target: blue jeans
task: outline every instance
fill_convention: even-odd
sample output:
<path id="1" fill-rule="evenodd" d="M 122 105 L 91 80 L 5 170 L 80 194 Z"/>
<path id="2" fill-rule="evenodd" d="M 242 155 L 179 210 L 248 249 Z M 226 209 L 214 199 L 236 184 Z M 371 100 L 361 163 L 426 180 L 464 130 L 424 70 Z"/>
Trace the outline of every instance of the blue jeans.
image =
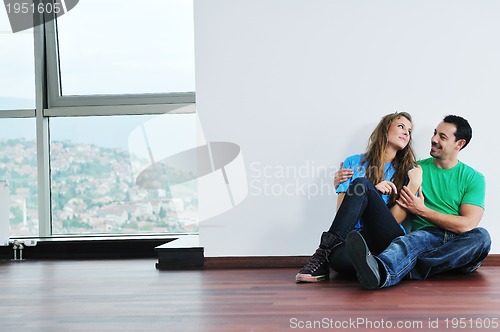
<path id="1" fill-rule="evenodd" d="M 337 212 L 328 232 L 334 234 L 342 243 L 334 249 L 329 259 L 330 265 L 335 271 L 345 274 L 355 274 L 355 270 L 346 252 L 345 245 L 345 240 L 348 234 L 352 231 L 359 220 L 361 220 L 363 225 L 362 233 L 371 251 L 374 253 L 382 252 L 391 242 L 395 238 L 404 234 L 404 232 L 392 214 L 376 188 L 371 181 L 366 178 L 357 178 L 349 186 L 343 201 Z"/>
<path id="2" fill-rule="evenodd" d="M 397 284 L 405 277 L 410 279 L 421 280 L 442 272 L 454 270 L 465 273 L 473 272 L 479 267 L 490 251 L 491 241 L 489 233 L 483 228 L 479 227 L 460 234 L 453 233 L 440 228 L 428 227 L 397 238 L 380 254 L 375 256 L 383 265 L 386 274 L 384 279 L 383 270 L 381 271 L 382 287 L 388 287 Z"/>

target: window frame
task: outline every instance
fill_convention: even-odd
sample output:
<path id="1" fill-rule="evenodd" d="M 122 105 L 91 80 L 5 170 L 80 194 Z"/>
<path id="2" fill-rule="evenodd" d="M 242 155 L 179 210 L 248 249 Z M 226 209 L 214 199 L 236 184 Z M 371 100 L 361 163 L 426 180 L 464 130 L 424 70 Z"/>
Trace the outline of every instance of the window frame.
<path id="1" fill-rule="evenodd" d="M 57 17 L 33 28 L 35 72 L 35 83 L 36 109 L 0 111 L 0 117 L 10 118 L 21 117 L 36 117 L 37 162 L 38 182 L 38 203 L 39 237 L 52 237 L 51 195 L 50 172 L 50 145 L 49 122 L 51 117 L 82 116 L 137 115 L 173 113 L 178 113 L 178 109 L 190 105 L 195 105 L 196 96 L 195 92 L 171 93 L 92 95 L 64 96 L 61 93 L 61 85 L 57 36 Z M 40 21 L 45 20 L 40 13 Z"/>
<path id="2" fill-rule="evenodd" d="M 94 113 L 102 112 L 102 116 L 110 114 L 116 115 L 121 114 L 118 106 L 129 105 L 134 105 L 141 106 L 136 109 L 129 107 L 123 108 L 124 114 L 128 115 L 133 114 L 144 114 L 144 110 L 141 111 L 143 105 L 163 105 L 162 110 L 152 111 L 155 113 L 163 112 L 180 107 L 180 105 L 195 104 L 195 92 L 155 93 L 133 94 L 105 94 L 83 95 L 72 95 L 66 96 L 62 95 L 61 80 L 61 76 L 59 62 L 57 14 L 53 19 L 44 23 L 46 54 L 47 74 L 46 78 L 47 86 L 47 109 L 43 111 L 50 116 L 63 116 L 69 109 L 61 109 L 65 107 L 72 107 L 72 115 L 80 115 L 85 116 L 89 110 L 87 107 L 92 106 L 111 106 L 114 108 L 101 108 L 94 110 Z M 62 108 L 58 111 L 55 111 L 56 108 Z M 165 105 L 171 105 L 173 106 L 167 107 Z"/>

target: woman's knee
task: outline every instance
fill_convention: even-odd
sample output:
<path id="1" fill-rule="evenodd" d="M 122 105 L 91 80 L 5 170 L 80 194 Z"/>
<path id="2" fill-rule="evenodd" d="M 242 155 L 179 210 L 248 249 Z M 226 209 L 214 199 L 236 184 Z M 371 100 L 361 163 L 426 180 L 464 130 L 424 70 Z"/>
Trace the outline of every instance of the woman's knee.
<path id="1" fill-rule="evenodd" d="M 360 177 L 352 181 L 348 189 L 348 194 L 355 194 L 360 195 L 364 194 L 367 190 L 374 187 L 373 183 L 368 179 L 364 177 Z"/>
<path id="2" fill-rule="evenodd" d="M 360 177 L 353 180 L 351 184 L 368 185 L 372 184 L 372 183 L 368 178 L 364 177 Z"/>

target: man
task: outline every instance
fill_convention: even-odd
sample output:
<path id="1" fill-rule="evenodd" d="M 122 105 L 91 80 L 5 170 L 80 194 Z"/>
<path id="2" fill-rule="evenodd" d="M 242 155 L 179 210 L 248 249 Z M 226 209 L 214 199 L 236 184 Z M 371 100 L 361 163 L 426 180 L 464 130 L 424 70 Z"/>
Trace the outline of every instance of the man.
<path id="1" fill-rule="evenodd" d="M 372 256 L 361 234 L 356 232 L 350 233 L 346 241 L 347 251 L 357 273 L 358 278 L 364 288 L 371 289 L 393 286 L 405 278 L 421 280 L 442 272 L 453 270 L 468 273 L 475 271 L 486 257 L 490 250 L 491 240 L 487 231 L 478 225 L 484 213 L 485 181 L 482 174 L 458 160 L 459 151 L 466 147 L 472 137 L 472 130 L 467 120 L 456 115 L 448 115 L 437 125 L 431 140 L 430 158 L 420 161 L 423 172 L 423 181 L 417 195 L 404 187 L 396 203 L 413 214 L 412 232 L 394 239 L 384 251 L 376 256 Z"/>

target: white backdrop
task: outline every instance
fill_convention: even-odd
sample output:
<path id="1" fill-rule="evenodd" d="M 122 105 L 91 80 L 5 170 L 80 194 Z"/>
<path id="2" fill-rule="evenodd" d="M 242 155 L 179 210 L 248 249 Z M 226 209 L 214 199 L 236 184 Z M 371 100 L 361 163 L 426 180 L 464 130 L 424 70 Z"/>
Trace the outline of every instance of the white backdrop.
<path id="1" fill-rule="evenodd" d="M 500 186 L 497 174 L 497 137 L 500 103 L 500 44 L 497 39 L 500 28 L 500 1 L 417 0 L 195 0 L 195 20 L 197 107 L 207 140 L 233 142 L 240 145 L 246 168 L 249 186 L 248 196 L 242 203 L 226 213 L 200 223 L 200 239 L 207 256 L 310 255 L 317 247 L 321 232 L 327 229 L 335 213 L 336 195 L 332 189 L 332 175 L 346 155 L 364 152 L 370 132 L 383 115 L 398 110 L 413 114 L 415 147 L 419 158 L 428 157 L 432 131 L 445 114 L 457 114 L 469 119 L 474 131 L 472 143 L 460 154 L 460 159 L 482 172 L 487 180 L 486 211 L 481 225 L 489 230 L 493 239 L 492 253 L 500 253 L 500 247 L 496 241 L 500 236 L 498 200 L 495 188 Z"/>

